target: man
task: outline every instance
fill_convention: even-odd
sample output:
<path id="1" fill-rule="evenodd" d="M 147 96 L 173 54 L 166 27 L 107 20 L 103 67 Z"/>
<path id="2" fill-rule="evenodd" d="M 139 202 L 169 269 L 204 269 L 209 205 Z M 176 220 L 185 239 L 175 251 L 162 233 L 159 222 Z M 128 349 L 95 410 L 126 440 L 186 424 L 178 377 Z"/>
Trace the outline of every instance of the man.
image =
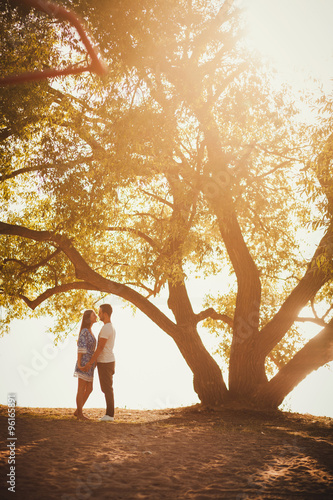
<path id="1" fill-rule="evenodd" d="M 115 372 L 115 357 L 113 351 L 116 333 L 111 321 L 112 308 L 110 304 L 101 304 L 98 315 L 100 319 L 104 324 L 99 334 L 97 348 L 89 362 L 85 365 L 85 369 L 89 369 L 93 363 L 97 362 L 97 366 L 101 389 L 105 396 L 106 402 L 106 414 L 99 420 L 104 421 L 114 421 L 114 403 L 113 380 L 113 376 Z"/>

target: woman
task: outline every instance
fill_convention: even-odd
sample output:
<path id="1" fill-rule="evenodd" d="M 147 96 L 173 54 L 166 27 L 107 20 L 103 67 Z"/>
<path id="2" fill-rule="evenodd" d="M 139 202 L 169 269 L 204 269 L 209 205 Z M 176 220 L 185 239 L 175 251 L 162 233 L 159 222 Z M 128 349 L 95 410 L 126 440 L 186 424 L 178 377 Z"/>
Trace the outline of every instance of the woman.
<path id="1" fill-rule="evenodd" d="M 76 400 L 77 408 L 74 414 L 78 419 L 87 420 L 88 418 L 83 415 L 82 410 L 85 403 L 93 389 L 93 377 L 95 365 L 92 365 L 90 369 L 86 371 L 81 370 L 91 358 L 95 350 L 96 344 L 96 340 L 91 330 L 92 325 L 96 322 L 97 316 L 93 310 L 86 310 L 83 315 L 78 342 L 78 357 L 75 369 L 74 376 L 78 377 L 78 388 Z"/>

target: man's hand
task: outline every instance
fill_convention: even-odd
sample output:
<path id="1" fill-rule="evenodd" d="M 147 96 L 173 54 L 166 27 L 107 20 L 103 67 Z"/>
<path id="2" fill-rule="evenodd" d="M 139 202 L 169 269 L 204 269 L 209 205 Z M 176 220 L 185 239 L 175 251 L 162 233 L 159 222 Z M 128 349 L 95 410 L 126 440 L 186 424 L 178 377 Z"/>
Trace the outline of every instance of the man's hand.
<path id="1" fill-rule="evenodd" d="M 89 362 L 90 367 L 95 364 L 96 364 L 98 357 L 103 350 L 106 344 L 107 340 L 106 338 L 100 338 L 98 342 L 98 344 L 96 350 L 92 356 Z"/>

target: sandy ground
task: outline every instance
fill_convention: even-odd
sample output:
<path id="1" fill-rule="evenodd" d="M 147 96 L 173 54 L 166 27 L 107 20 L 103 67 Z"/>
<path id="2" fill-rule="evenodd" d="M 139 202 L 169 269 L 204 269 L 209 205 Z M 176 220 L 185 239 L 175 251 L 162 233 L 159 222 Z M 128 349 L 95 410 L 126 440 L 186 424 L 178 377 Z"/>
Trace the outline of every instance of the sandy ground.
<path id="1" fill-rule="evenodd" d="M 1 489 L 0 498 L 76 500 L 101 499 L 169 499 L 182 499 L 203 500 L 208 499 L 333 499 L 333 419 L 279 412 L 261 413 L 239 410 L 208 411 L 198 405 L 190 408 L 145 411 L 117 409 L 115 423 L 97 421 L 104 414 L 102 409 L 89 409 L 85 411 L 90 421 L 77 421 L 73 415 L 73 409 L 52 409 L 16 408 L 15 423 L 15 441 L 8 436 L 8 415 L 6 406 L 0 406 L 0 435 L 1 439 L 0 466 Z M 10 467 L 9 460 L 15 456 L 15 493 L 8 491 Z"/>

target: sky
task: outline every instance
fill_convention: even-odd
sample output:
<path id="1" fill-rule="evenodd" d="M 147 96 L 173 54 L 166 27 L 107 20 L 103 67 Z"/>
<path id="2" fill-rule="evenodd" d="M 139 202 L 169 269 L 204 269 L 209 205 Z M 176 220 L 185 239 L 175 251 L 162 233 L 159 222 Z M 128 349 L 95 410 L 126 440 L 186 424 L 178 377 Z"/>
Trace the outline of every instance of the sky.
<path id="1" fill-rule="evenodd" d="M 248 6 L 249 24 L 249 44 L 259 50 L 277 69 L 280 80 L 289 82 L 297 89 L 315 89 L 314 79 L 320 80 L 327 91 L 332 91 L 333 49 L 333 31 L 331 25 L 333 17 L 333 0 L 241 0 Z M 115 352 L 116 356 L 115 394 L 116 406 L 124 408 L 160 408 L 185 406 L 199 402 L 193 389 L 192 374 L 172 340 L 140 312 L 133 316 L 129 308 L 124 309 L 120 299 L 110 298 L 114 309 L 113 320 L 117 333 Z M 17 393 L 18 406 L 75 407 L 77 380 L 73 375 L 76 358 L 76 331 L 64 342 L 55 347 L 52 339 L 47 333 L 51 320 L 47 318 L 38 320 L 17 321 L 13 323 L 10 334 L 0 339 L 0 404 L 6 404 L 7 393 Z M 331 362 L 331 368 L 323 367 L 303 381 L 284 402 L 284 408 L 299 412 L 333 417 L 333 370 Z M 99 388 L 98 375 L 94 382 L 94 390 L 87 403 L 87 407 L 104 407 L 104 397 Z M 206 334 L 202 334 L 204 342 L 211 349 L 215 342 Z M 96 335 L 102 325 L 98 323 L 93 327 Z"/>
<path id="2" fill-rule="evenodd" d="M 329 0 L 242 0 L 248 11 L 250 43 L 262 53 L 276 68 L 281 78 L 299 88 L 313 88 L 313 79 L 319 80 L 327 91 L 332 91 L 333 65 L 332 57 L 333 53 L 333 32 L 332 28 L 333 10 L 333 2 Z"/>

